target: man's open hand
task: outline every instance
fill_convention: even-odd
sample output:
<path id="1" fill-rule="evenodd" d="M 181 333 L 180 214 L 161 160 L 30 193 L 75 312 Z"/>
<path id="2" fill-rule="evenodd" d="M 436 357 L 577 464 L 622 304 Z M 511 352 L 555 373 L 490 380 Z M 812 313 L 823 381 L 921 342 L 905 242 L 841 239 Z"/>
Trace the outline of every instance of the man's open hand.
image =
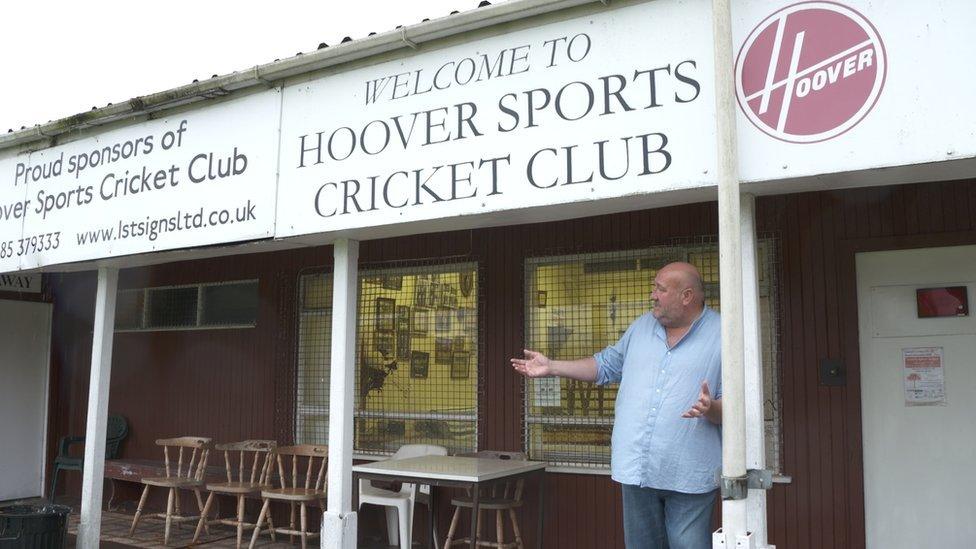
<path id="1" fill-rule="evenodd" d="M 524 353 L 526 359 L 512 358 L 511 363 L 514 370 L 527 377 L 533 378 L 542 377 L 553 375 L 551 368 L 551 362 L 545 355 L 525 348 Z"/>

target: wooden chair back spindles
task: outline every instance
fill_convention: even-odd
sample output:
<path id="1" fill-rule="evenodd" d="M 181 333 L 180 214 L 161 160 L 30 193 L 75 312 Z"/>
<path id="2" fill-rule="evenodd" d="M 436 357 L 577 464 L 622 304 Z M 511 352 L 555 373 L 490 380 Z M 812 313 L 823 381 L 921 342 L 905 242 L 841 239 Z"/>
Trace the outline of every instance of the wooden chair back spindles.
<path id="1" fill-rule="evenodd" d="M 328 462 L 328 446 L 298 445 L 277 448 L 274 453 L 278 472 L 280 488 L 265 489 L 260 492 L 264 501 L 249 545 L 253 549 L 265 518 L 270 520 L 269 507 L 272 500 L 288 502 L 290 509 L 289 526 L 277 528 L 269 524 L 269 531 L 291 536 L 300 535 L 302 549 L 306 548 L 308 539 L 316 537 L 320 533 L 308 531 L 306 506 L 317 502 L 325 511 L 326 505 L 326 496 L 325 487 Z M 300 510 L 300 524 L 296 525 L 296 505 Z"/>
<path id="2" fill-rule="evenodd" d="M 245 521 L 245 497 L 259 497 L 261 490 L 272 487 L 270 480 L 275 460 L 276 441 L 270 440 L 246 440 L 239 442 L 217 444 L 214 449 L 223 454 L 226 482 L 212 482 L 205 484 L 209 494 L 203 507 L 192 542 L 196 544 L 202 532 L 211 524 L 216 523 L 235 526 L 237 533 L 237 548 L 241 547 L 245 527 L 254 527 L 254 525 Z M 209 519 L 214 497 L 218 494 L 237 498 L 237 512 L 236 519 L 222 518 Z"/>
<path id="3" fill-rule="evenodd" d="M 133 535 L 141 517 L 151 486 L 167 489 L 168 496 L 166 512 L 154 514 L 166 520 L 163 539 L 164 546 L 169 543 L 172 522 L 179 523 L 192 520 L 197 521 L 200 516 L 185 516 L 181 513 L 180 506 L 179 490 L 188 490 L 194 493 L 198 508 L 202 512 L 204 506 L 200 492 L 203 487 L 209 453 L 213 446 L 211 438 L 186 436 L 166 439 L 158 439 L 154 442 L 163 449 L 165 468 L 165 477 L 145 477 L 139 480 L 144 486 L 129 532 L 129 537 Z"/>
<path id="4" fill-rule="evenodd" d="M 199 481 L 203 480 L 212 443 L 211 438 L 197 437 L 179 437 L 168 439 L 159 439 L 155 441 L 156 445 L 163 447 L 166 477 L 171 478 L 191 479 Z M 171 464 L 170 449 L 177 452 L 175 467 Z"/>
<path id="5" fill-rule="evenodd" d="M 499 549 L 522 549 L 524 546 L 515 510 L 521 506 L 524 487 L 524 479 L 494 483 L 491 487 L 480 489 L 479 494 L 479 520 L 476 545 L 480 547 L 491 547 Z M 470 538 L 455 539 L 454 535 L 457 527 L 462 508 L 471 508 L 474 504 L 469 491 L 466 496 L 452 499 L 452 504 L 455 508 L 446 540 L 443 547 L 447 549 L 455 545 L 469 545 Z M 477 452 L 458 455 L 464 457 L 473 457 L 487 459 L 514 460 L 526 461 L 528 456 L 521 452 L 512 452 L 486 450 Z M 482 513 L 496 511 L 496 542 L 481 539 L 481 525 L 485 522 L 480 519 Z M 515 540 L 507 543 L 504 538 L 504 519 L 507 514 Z"/>
<path id="6" fill-rule="evenodd" d="M 277 444 L 272 440 L 248 440 L 240 442 L 221 444 L 216 445 L 215 449 L 219 452 L 223 452 L 226 474 L 227 483 L 245 483 L 263 485 L 268 485 L 273 468 L 274 460 L 274 454 Z"/>
<path id="7" fill-rule="evenodd" d="M 281 488 L 291 488 L 296 489 L 302 487 L 307 490 L 319 491 L 324 490 L 325 476 L 327 470 L 328 446 L 304 445 L 297 446 L 281 447 L 276 450 L 276 457 L 281 485 Z"/>

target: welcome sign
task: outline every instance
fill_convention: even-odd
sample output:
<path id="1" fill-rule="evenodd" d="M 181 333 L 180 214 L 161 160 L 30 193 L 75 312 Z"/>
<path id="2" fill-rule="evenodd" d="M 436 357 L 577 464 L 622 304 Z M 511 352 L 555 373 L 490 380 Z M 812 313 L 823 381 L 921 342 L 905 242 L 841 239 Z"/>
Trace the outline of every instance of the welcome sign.
<path id="1" fill-rule="evenodd" d="M 648 194 L 713 184 L 715 159 L 711 32 L 709 3 L 662 1 L 632 6 L 488 38 L 330 76 L 284 88 L 277 231 L 279 237 L 597 199 Z"/>

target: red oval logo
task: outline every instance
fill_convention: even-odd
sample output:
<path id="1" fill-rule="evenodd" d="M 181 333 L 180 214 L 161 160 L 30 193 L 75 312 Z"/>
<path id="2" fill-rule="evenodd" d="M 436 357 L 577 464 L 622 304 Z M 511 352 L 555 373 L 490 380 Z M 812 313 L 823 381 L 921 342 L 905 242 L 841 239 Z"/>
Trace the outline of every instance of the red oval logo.
<path id="1" fill-rule="evenodd" d="M 876 29 L 863 15 L 848 7 L 833 2 L 811 1 L 788 6 L 770 15 L 752 30 L 739 51 L 735 69 L 736 96 L 741 109 L 755 126 L 772 137 L 792 143 L 813 143 L 833 138 L 851 129 L 865 117 L 877 101 L 885 82 L 887 59 L 883 43 Z"/>

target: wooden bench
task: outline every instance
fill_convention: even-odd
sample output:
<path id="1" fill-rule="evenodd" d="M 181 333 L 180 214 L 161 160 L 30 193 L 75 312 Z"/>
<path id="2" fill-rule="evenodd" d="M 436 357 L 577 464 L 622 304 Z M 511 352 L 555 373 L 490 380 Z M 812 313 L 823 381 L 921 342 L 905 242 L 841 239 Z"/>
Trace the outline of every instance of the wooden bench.
<path id="1" fill-rule="evenodd" d="M 140 483 L 142 478 L 159 477 L 166 477 L 166 465 L 162 460 L 142 459 L 113 459 L 105 461 L 104 476 L 105 480 L 111 480 L 108 500 L 107 502 L 108 510 L 113 511 L 117 509 L 115 500 L 118 490 L 117 483 L 121 482 Z M 206 482 L 219 482 L 226 481 L 226 471 L 224 465 L 208 465 L 204 477 Z"/>

